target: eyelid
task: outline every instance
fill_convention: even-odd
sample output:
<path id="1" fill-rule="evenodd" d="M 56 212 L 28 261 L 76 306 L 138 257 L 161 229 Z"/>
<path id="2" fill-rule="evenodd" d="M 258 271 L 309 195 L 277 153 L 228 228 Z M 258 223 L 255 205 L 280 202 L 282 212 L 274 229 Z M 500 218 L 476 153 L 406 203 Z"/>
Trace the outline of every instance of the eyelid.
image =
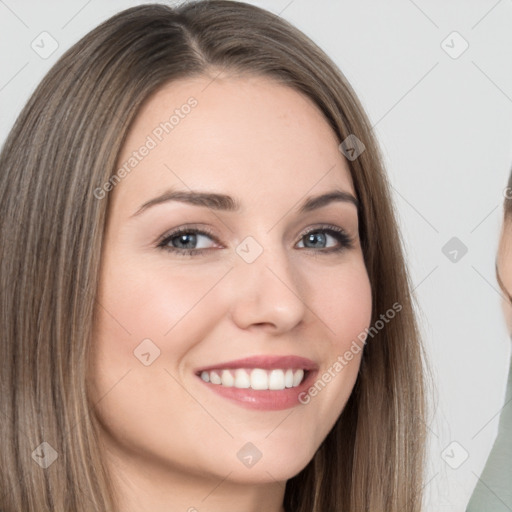
<path id="1" fill-rule="evenodd" d="M 185 224 L 173 229 L 169 230 L 162 235 L 156 240 L 155 244 L 157 247 L 169 238 L 177 236 L 182 233 L 191 233 L 204 234 L 209 236 L 214 241 L 219 244 L 221 243 L 216 236 L 210 228 L 205 226 L 199 227 L 195 224 Z"/>
<path id="2" fill-rule="evenodd" d="M 319 223 L 320 224 L 310 226 L 300 233 L 299 238 L 300 239 L 306 235 L 312 232 L 320 231 L 324 230 L 327 231 L 331 230 L 344 235 L 351 242 L 355 241 L 353 239 L 345 229 L 339 226 L 333 224 Z"/>

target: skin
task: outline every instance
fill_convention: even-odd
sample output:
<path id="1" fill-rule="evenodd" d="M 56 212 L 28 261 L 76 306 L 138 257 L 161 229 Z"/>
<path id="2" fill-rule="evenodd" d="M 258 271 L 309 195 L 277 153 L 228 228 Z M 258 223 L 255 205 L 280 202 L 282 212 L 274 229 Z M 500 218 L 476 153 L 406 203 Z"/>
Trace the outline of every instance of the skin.
<path id="1" fill-rule="evenodd" d="M 264 77 L 223 75 L 217 78 L 201 77 L 172 82 L 149 99 L 133 124 L 119 159 L 120 166 L 173 111 L 194 95 L 199 104 L 113 190 L 106 229 L 95 330 L 90 392 L 101 427 L 101 440 L 123 511 L 281 512 L 286 481 L 304 469 L 338 418 L 355 384 L 362 352 L 358 353 L 309 404 L 278 411 L 249 410 L 210 391 L 193 372 L 199 367 L 255 355 L 299 355 L 317 362 L 321 376 L 371 323 L 371 290 L 358 235 L 357 207 L 349 202 L 334 202 L 302 215 L 297 211 L 304 198 L 336 189 L 355 195 L 347 163 L 338 149 L 339 140 L 317 107 L 304 95 Z M 241 203 L 240 212 L 220 211 L 175 201 L 155 205 L 134 216 L 141 205 L 172 187 L 228 194 Z M 187 223 L 210 229 L 219 242 L 201 234 L 197 240 L 206 252 L 186 257 L 156 247 L 158 238 Z M 330 223 L 345 230 L 352 239 L 352 246 L 328 255 L 325 249 L 341 245 L 330 233 L 315 246 L 303 233 Z M 264 249 L 261 255 L 249 265 L 234 250 L 249 235 Z M 160 349 L 160 356 L 146 367 L 134 355 L 134 350 L 147 337 Z M 257 463 L 248 469 L 236 455 L 247 442 L 252 442 L 263 455 Z"/>
<path id="2" fill-rule="evenodd" d="M 512 260 L 512 221 L 510 218 L 506 218 L 503 224 L 500 239 L 497 261 L 497 266 L 499 277 L 504 294 L 502 302 L 502 307 L 508 329 L 508 332 L 512 334 L 512 304 L 510 299 L 510 295 L 512 292 L 512 266 L 510 263 Z"/>

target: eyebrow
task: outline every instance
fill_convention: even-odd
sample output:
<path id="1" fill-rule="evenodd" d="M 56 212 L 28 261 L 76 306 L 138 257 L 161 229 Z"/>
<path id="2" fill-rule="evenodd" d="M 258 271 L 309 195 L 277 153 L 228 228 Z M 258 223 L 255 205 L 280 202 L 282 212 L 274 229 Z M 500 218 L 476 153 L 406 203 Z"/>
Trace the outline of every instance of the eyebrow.
<path id="1" fill-rule="evenodd" d="M 234 212 L 240 211 L 241 207 L 240 203 L 235 199 L 228 195 L 208 192 L 192 191 L 168 190 L 162 194 L 144 203 L 131 217 L 137 216 L 152 207 L 164 203 L 172 201 L 176 201 L 198 206 L 210 208 L 214 210 Z M 302 204 L 299 210 L 300 214 L 324 207 L 332 202 L 352 203 L 359 210 L 359 201 L 351 194 L 345 191 L 339 190 L 333 190 L 320 195 L 308 197 Z"/>

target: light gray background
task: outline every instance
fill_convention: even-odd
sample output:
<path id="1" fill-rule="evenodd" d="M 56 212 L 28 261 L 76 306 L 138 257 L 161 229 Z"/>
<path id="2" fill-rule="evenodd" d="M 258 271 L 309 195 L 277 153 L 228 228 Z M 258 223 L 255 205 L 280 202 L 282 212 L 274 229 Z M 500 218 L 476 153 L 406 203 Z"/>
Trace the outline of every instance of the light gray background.
<path id="1" fill-rule="evenodd" d="M 503 194 L 512 160 L 512 1 L 440 0 L 337 1 L 271 0 L 253 2 L 285 17 L 316 41 L 336 62 L 357 91 L 369 115 L 381 145 L 393 189 L 402 228 L 424 336 L 433 367 L 437 395 L 432 405 L 426 511 L 463 512 L 495 438 L 504 394 L 511 345 L 501 316 L 500 299 L 494 275 L 494 264 L 502 211 Z M 16 117 L 36 85 L 61 54 L 89 30 L 118 11 L 141 2 L 122 0 L 22 1 L 0 0 L 0 142 L 5 138 Z M 44 30 L 50 33 L 60 46 L 45 60 L 30 47 Z M 453 236 L 467 247 L 468 252 L 453 263 L 441 250 Z M 470 47 L 459 56 L 453 59 L 464 46 L 464 39 Z"/>

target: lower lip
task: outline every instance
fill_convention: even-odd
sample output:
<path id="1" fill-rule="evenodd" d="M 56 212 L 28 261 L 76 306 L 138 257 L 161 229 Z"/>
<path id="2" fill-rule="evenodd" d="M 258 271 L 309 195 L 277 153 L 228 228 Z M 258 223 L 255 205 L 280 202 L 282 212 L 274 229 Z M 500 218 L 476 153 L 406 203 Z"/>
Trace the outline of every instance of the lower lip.
<path id="1" fill-rule="evenodd" d="M 198 376 L 202 383 L 214 392 L 232 401 L 245 408 L 260 410 L 282 410 L 305 404 L 299 400 L 299 396 L 305 396 L 305 393 L 311 384 L 317 371 L 309 371 L 302 383 L 296 387 L 279 390 L 256 390 L 249 388 L 239 388 L 222 386 L 221 384 L 213 384 L 205 381 Z"/>

